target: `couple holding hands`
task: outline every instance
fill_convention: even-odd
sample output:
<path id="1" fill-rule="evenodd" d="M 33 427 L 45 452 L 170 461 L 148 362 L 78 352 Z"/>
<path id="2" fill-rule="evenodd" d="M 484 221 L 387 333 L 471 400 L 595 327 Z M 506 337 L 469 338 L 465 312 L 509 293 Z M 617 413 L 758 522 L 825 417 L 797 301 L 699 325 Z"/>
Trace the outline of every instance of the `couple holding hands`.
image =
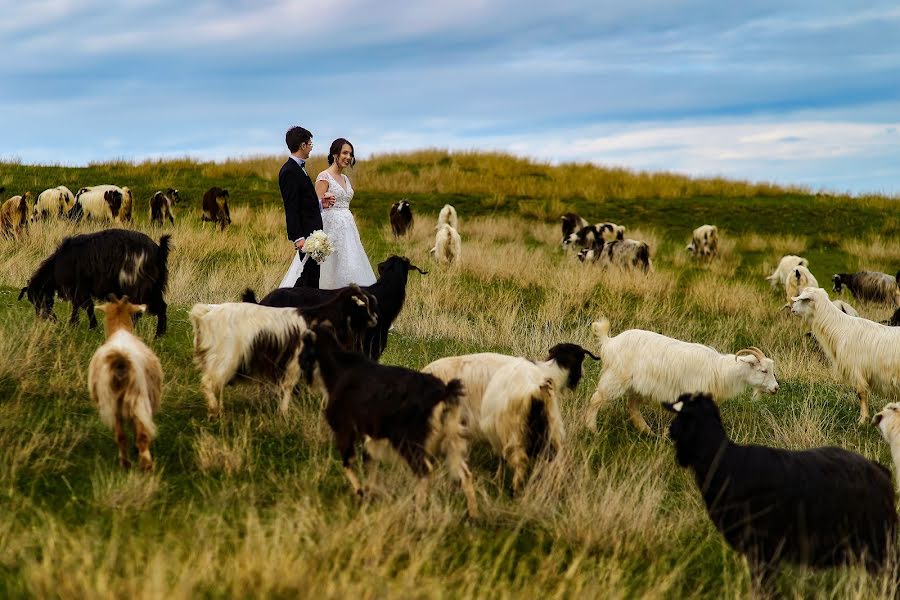
<path id="1" fill-rule="evenodd" d="M 373 284 L 376 279 L 360 239 L 358 230 L 349 208 L 354 193 L 351 183 L 343 171 L 355 164 L 353 145 L 343 137 L 332 141 L 328 158 L 329 167 L 318 174 L 314 184 L 306 169 L 306 162 L 313 148 L 312 133 L 296 125 L 287 131 L 285 139 L 290 155 L 279 172 L 279 185 L 284 205 L 288 239 L 293 243 L 297 251 L 290 267 L 279 287 L 301 286 L 325 289 L 337 289 L 353 283 L 364 286 Z M 315 230 L 323 230 L 335 249 L 321 265 L 314 261 L 303 261 L 300 253 L 308 236 Z"/>

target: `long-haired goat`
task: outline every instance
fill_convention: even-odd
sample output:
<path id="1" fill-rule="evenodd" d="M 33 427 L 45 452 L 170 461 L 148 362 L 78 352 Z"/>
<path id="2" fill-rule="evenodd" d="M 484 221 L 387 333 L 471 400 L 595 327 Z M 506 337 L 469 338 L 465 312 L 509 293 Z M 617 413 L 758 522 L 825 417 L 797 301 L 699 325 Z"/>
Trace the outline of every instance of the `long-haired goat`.
<path id="1" fill-rule="evenodd" d="M 394 237 L 400 237 L 406 235 L 411 229 L 413 225 L 413 214 L 408 200 L 404 199 L 400 201 L 393 203 L 390 209 L 389 217 Z"/>
<path id="2" fill-rule="evenodd" d="M 206 191 L 202 199 L 202 206 L 201 221 L 216 223 L 222 231 L 232 222 L 228 205 L 229 194 L 227 190 L 214 185 Z"/>
<path id="3" fill-rule="evenodd" d="M 58 186 L 58 187 L 45 190 L 39 194 L 32 211 L 32 221 L 36 221 L 51 218 L 61 218 L 69 213 L 74 204 L 75 200 L 74 194 L 65 186 Z"/>
<path id="4" fill-rule="evenodd" d="M 437 223 L 437 228 L 444 224 L 448 225 L 455 230 L 459 230 L 457 213 L 454 207 L 447 203 L 440 211 Z"/>
<path id="5" fill-rule="evenodd" d="M 52 255 L 41 263 L 19 295 L 19 301 L 26 295 L 40 318 L 56 319 L 53 314 L 54 296 L 58 293 L 59 297 L 72 302 L 71 324 L 77 323 L 79 308 L 86 311 L 91 329 L 97 325 L 92 298 L 99 299 L 105 298 L 110 294 L 127 295 L 135 302 L 147 304 L 149 313 L 157 317 L 156 336 L 162 336 L 166 330 L 166 305 L 164 298 L 168 277 L 168 257 L 170 250 L 170 235 L 162 235 L 158 244 L 143 233 L 120 229 L 108 229 L 93 233 L 67 237 L 59 245 Z"/>
<path id="6" fill-rule="evenodd" d="M 793 300 L 792 313 L 803 317 L 810 326 L 813 334 L 831 363 L 837 377 L 855 387 L 860 404 L 860 424 L 868 422 L 869 416 L 868 397 L 871 390 L 888 394 L 896 391 L 900 375 L 900 330 L 869 320 L 846 315 L 829 300 L 827 292 L 821 288 L 806 288 Z"/>
<path id="7" fill-rule="evenodd" d="M 168 188 L 166 192 L 158 191 L 152 196 L 149 203 L 150 213 L 150 223 L 159 225 L 163 224 L 164 219 L 168 219 L 170 224 L 174 225 L 173 207 L 181 201 L 180 195 L 178 190 L 173 188 Z"/>
<path id="8" fill-rule="evenodd" d="M 560 244 L 565 247 L 571 247 L 569 242 L 567 241 L 571 234 L 588 226 L 589 224 L 587 220 L 574 213 L 569 212 L 561 216 L 561 226 L 562 236 Z"/>
<path id="9" fill-rule="evenodd" d="M 562 450 L 565 432 L 559 406 L 559 393 L 565 389 L 575 390 L 582 376 L 582 365 L 585 355 L 595 356 L 576 344 L 564 343 L 550 348 L 548 360 L 540 363 L 521 358 L 500 368 L 489 381 L 482 400 L 479 428 L 491 445 L 495 453 L 513 468 L 512 493 L 518 493 L 524 483 L 529 462 L 535 460 L 544 451 L 550 460 Z"/>
<path id="10" fill-rule="evenodd" d="M 768 358 L 756 347 L 745 348 L 734 354 L 722 354 L 709 346 L 682 341 L 653 332 L 635 329 L 624 331 L 614 337 L 609 337 L 609 321 L 604 318 L 592 324 L 592 330 L 599 342 L 603 368 L 596 390 L 591 398 L 585 421 L 590 430 L 596 431 L 597 414 L 601 407 L 629 392 L 633 392 L 628 401 L 629 418 L 638 430 L 649 433 L 650 429 L 640 412 L 640 396 L 662 403 L 683 393 L 700 392 L 709 393 L 719 402 L 733 397 L 752 386 L 754 393 L 764 392 L 775 394 L 780 387 L 775 377 L 774 361 Z"/>
<path id="11" fill-rule="evenodd" d="M 0 207 L 0 234 L 18 239 L 24 234 L 29 222 L 28 200 L 31 198 L 31 192 L 27 191 L 22 195 L 14 196 L 4 201 Z"/>
<path id="12" fill-rule="evenodd" d="M 799 294 L 801 290 L 807 287 L 819 287 L 816 279 L 807 267 L 801 265 L 793 268 L 783 282 L 787 301 L 783 308 L 789 308 L 793 298 Z"/>
<path id="13" fill-rule="evenodd" d="M 438 225 L 435 241 L 435 245 L 430 252 L 438 263 L 451 266 L 459 264 L 461 257 L 461 239 L 459 234 L 456 229 L 451 226 L 446 224 Z"/>
<path id="14" fill-rule="evenodd" d="M 894 474 L 896 487 L 900 491 L 900 403 L 892 402 L 887 404 L 884 408 L 873 417 L 872 423 L 880 432 L 882 436 L 889 445 L 894 465 Z"/>
<path id="15" fill-rule="evenodd" d="M 327 397 L 325 417 L 334 434 L 346 476 L 356 494 L 362 496 L 363 488 L 353 469 L 357 443 L 367 436 L 375 441 L 388 440 L 393 450 L 401 456 L 419 479 L 417 504 L 423 501 L 435 457 L 444 455 L 451 475 L 460 482 L 466 497 L 469 517 L 477 517 L 477 505 L 472 478 L 465 459 L 467 447 L 460 411 L 460 398 L 464 388 L 457 379 L 445 384 L 434 376 L 401 367 L 380 365 L 362 354 L 343 350 L 327 325 L 317 325 L 304 334 L 300 361 L 306 382 L 318 387 Z"/>
<path id="16" fill-rule="evenodd" d="M 900 288 L 898 288 L 898 279 L 885 273 L 869 271 L 861 271 L 851 274 L 841 273 L 833 275 L 833 292 L 840 293 L 845 285 L 855 299 L 889 303 L 896 307 L 900 305 Z M 818 287 L 818 285 L 813 285 L 809 287 Z"/>
<path id="17" fill-rule="evenodd" d="M 834 446 L 796 451 L 753 445 L 734 444 L 726 435 L 717 406 L 710 395 L 685 395 L 663 405 L 676 414 L 669 428 L 678 464 L 691 470 L 710 519 L 732 548 L 747 557 L 755 582 L 767 587 L 779 563 L 786 562 L 821 568 L 848 564 L 861 560 L 872 572 L 883 568 L 888 561 L 898 525 L 894 492 L 889 471 L 885 467 L 858 454 Z"/>
<path id="18" fill-rule="evenodd" d="M 131 304 L 126 296 L 119 300 L 112 295 L 108 302 L 97 306 L 97 310 L 106 313 L 105 329 L 107 341 L 97 349 L 90 361 L 88 375 L 88 387 L 92 399 L 97 406 L 103 423 L 114 430 L 118 447 L 120 464 L 127 469 L 130 465 L 126 436 L 122 422 L 133 421 L 134 437 L 139 454 L 140 467 L 148 471 L 153 465 L 150 449 L 150 443 L 157 433 L 152 416 L 159 410 L 161 401 L 162 369 L 159 360 L 152 350 L 133 334 L 133 315 L 143 312 L 147 306 Z"/>
<path id="19" fill-rule="evenodd" d="M 718 246 L 719 240 L 717 227 L 709 224 L 698 227 L 692 232 L 692 240 L 686 248 L 689 253 L 695 257 L 712 258 L 716 256 L 718 252 Z"/>
<path id="20" fill-rule="evenodd" d="M 773 273 L 765 278 L 773 289 L 784 285 L 786 279 L 795 267 L 801 266 L 808 267 L 809 263 L 808 260 L 802 257 L 793 255 L 786 255 L 781 258 L 777 267 Z"/>

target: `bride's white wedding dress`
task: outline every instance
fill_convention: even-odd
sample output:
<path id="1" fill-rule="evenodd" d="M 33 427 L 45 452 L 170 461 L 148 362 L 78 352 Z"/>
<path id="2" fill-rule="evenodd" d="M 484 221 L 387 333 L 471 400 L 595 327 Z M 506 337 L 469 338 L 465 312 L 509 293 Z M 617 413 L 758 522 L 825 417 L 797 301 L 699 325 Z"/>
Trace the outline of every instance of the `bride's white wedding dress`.
<path id="1" fill-rule="evenodd" d="M 375 283 L 376 279 L 360 239 L 358 230 L 349 207 L 354 193 L 349 179 L 342 175 L 346 188 L 337 182 L 326 169 L 317 176 L 316 181 L 323 180 L 328 182 L 328 191 L 334 195 L 335 202 L 332 207 L 323 209 L 322 216 L 324 231 L 332 243 L 334 250 L 320 266 L 319 289 L 335 289 L 344 287 L 354 283 L 365 286 Z M 301 257 L 298 253 L 279 287 L 292 287 L 302 271 Z"/>

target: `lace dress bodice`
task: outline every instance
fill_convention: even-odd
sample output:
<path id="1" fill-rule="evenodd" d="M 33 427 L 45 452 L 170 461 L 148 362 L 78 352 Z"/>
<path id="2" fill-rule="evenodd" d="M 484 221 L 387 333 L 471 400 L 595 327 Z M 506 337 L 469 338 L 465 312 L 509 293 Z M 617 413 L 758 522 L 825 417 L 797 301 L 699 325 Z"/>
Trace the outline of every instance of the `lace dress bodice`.
<path id="1" fill-rule="evenodd" d="M 341 175 L 346 187 L 346 191 L 331 175 L 327 170 L 320 172 L 315 181 L 326 181 L 328 184 L 328 191 L 334 195 L 335 201 L 334 205 L 330 208 L 324 210 L 325 214 L 330 210 L 339 210 L 343 209 L 348 210 L 354 193 L 349 178 L 345 175 Z"/>

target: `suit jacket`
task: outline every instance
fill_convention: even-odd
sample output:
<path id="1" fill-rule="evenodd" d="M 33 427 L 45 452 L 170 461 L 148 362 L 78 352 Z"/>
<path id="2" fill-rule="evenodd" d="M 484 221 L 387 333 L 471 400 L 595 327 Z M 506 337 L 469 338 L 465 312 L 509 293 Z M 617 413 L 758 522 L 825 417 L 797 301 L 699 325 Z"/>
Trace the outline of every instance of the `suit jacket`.
<path id="1" fill-rule="evenodd" d="M 323 228 L 320 204 L 312 181 L 303 171 L 294 159 L 289 157 L 281 169 L 279 175 L 279 185 L 284 205 L 288 240 L 292 241 L 309 236 L 312 231 Z"/>

